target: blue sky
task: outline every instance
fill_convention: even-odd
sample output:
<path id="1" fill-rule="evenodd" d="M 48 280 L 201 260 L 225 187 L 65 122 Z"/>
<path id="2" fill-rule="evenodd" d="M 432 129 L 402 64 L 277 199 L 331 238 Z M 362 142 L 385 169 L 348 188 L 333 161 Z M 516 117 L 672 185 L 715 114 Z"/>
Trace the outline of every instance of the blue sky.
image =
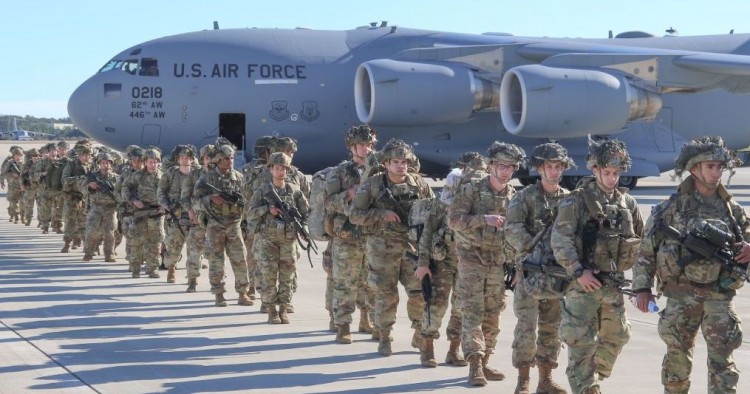
<path id="1" fill-rule="evenodd" d="M 504 32 L 526 36 L 548 36 L 604 38 L 610 29 L 615 33 L 631 30 L 642 30 L 661 36 L 671 25 L 683 36 L 728 33 L 731 28 L 737 33 L 750 33 L 750 2 L 730 1 L 665 0 L 591 1 L 515 1 L 403 0 L 351 1 L 327 0 L 247 1 L 231 0 L 197 1 L 193 0 L 167 1 L 75 1 L 10 0 L 3 2 L 0 26 L 0 114 L 67 117 L 66 103 L 69 96 L 79 84 L 92 75 L 114 55 L 124 49 L 144 41 L 168 35 L 211 28 L 213 21 L 218 21 L 221 28 L 242 28 L 246 27 L 285 28 L 305 27 L 316 29 L 346 30 L 375 21 L 387 20 L 390 25 L 465 33 Z"/>

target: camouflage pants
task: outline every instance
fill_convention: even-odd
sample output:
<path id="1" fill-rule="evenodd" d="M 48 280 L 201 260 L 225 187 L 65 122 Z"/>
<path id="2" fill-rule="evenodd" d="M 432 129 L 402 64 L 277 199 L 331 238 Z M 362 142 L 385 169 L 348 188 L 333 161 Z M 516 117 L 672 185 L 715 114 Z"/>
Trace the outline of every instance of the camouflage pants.
<path id="1" fill-rule="evenodd" d="M 23 220 L 27 223 L 31 222 L 34 212 L 34 208 L 37 198 L 37 189 L 35 188 L 27 187 L 23 193 L 22 200 L 24 215 Z"/>
<path id="2" fill-rule="evenodd" d="M 67 242 L 76 239 L 83 239 L 86 217 L 83 201 L 78 197 L 67 195 L 64 198 L 64 207 L 63 212 L 65 224 L 64 235 L 63 239 Z"/>
<path id="3" fill-rule="evenodd" d="M 51 223 L 54 229 L 61 228 L 63 199 L 62 193 L 58 191 L 57 192 L 47 190 L 42 193 L 39 205 L 39 211 L 40 221 L 42 225 L 42 228 L 49 228 Z"/>
<path id="4" fill-rule="evenodd" d="M 132 239 L 136 234 L 131 234 L 130 232 L 133 227 L 133 223 L 134 219 L 132 213 L 122 216 L 121 228 L 123 231 L 123 236 L 125 239 L 125 251 L 126 255 L 125 257 L 127 261 L 131 261 L 132 245 Z"/>
<path id="5" fill-rule="evenodd" d="M 464 354 L 468 357 L 474 354 L 493 354 L 499 332 L 500 314 L 505 308 L 504 264 L 500 262 L 489 265 L 482 265 L 477 249 L 458 249 L 458 277 L 456 286 L 462 312 L 462 345 Z"/>
<path id="6" fill-rule="evenodd" d="M 368 268 L 368 283 L 373 299 L 372 303 L 374 326 L 380 330 L 390 331 L 395 323 L 398 303 L 399 302 L 398 287 L 399 282 L 403 285 L 408 296 L 407 305 L 407 312 L 412 328 L 419 329 L 421 324 L 424 301 L 422 297 L 420 284 L 414 276 L 414 264 L 404 256 L 406 250 L 414 252 L 414 247 L 408 242 L 406 234 L 369 236 L 366 241 L 366 260 Z"/>
<path id="7" fill-rule="evenodd" d="M 166 244 L 167 254 L 165 258 L 165 265 L 168 267 L 175 267 L 182 253 L 183 246 L 186 244 L 186 240 L 189 233 L 189 219 L 185 218 L 181 218 L 179 221 L 169 220 L 166 227 L 165 246 Z M 192 246 L 188 242 L 187 247 L 189 248 Z"/>
<path id="8" fill-rule="evenodd" d="M 161 244 L 164 238 L 163 227 L 163 217 L 157 218 L 144 218 L 136 220 L 132 220 L 128 234 L 131 242 L 131 250 L 129 254 L 129 260 L 131 267 L 140 269 L 141 264 L 145 262 L 148 271 L 159 269 L 159 257 Z"/>
<path id="9" fill-rule="evenodd" d="M 630 325 L 625 314 L 623 295 L 616 289 L 607 286 L 589 293 L 584 292 L 577 281 L 573 281 L 566 293 L 563 304 L 561 325 L 559 331 L 561 340 L 568 346 L 568 365 L 566 372 L 571 387 L 574 393 L 580 393 L 590 387 L 598 386 L 601 379 L 609 377 L 620 351 L 630 338 Z"/>
<path id="10" fill-rule="evenodd" d="M 326 273 L 326 280 L 325 303 L 325 309 L 328 310 L 331 317 L 333 313 L 333 289 L 334 283 L 332 269 L 333 271 L 332 253 L 331 248 L 332 250 L 333 240 L 329 240 L 326 248 L 322 254 L 322 263 L 324 270 L 328 270 Z"/>
<path id="11" fill-rule="evenodd" d="M 296 270 L 295 260 L 299 257 L 296 241 L 292 239 L 285 239 L 272 238 L 259 233 L 255 238 L 253 250 L 256 255 L 261 276 L 261 302 L 271 305 L 279 305 L 286 306 L 291 305 L 293 289 L 293 280 Z"/>
<path id="12" fill-rule="evenodd" d="M 187 238 L 186 242 L 187 246 L 187 258 L 186 262 L 187 274 L 187 279 L 194 279 L 200 276 L 201 262 L 205 250 L 206 240 L 206 229 L 199 225 L 191 225 L 187 233 Z"/>
<path id="13" fill-rule="evenodd" d="M 689 376 L 692 368 L 692 360 L 696 334 L 700 327 L 708 347 L 708 393 L 735 393 L 740 374 L 736 367 L 731 353 L 742 344 L 742 333 L 740 319 L 736 313 L 731 300 L 702 301 L 689 292 L 678 298 L 669 298 L 665 309 L 660 315 L 658 330 L 660 336 L 667 346 L 662 366 L 662 382 L 667 393 L 688 393 L 690 386 Z"/>
<path id="14" fill-rule="evenodd" d="M 352 239 L 336 238 L 332 250 L 332 304 L 334 315 L 334 324 L 352 324 L 352 315 L 355 311 L 355 307 L 367 308 L 369 296 L 367 290 L 367 268 L 365 260 L 365 243 L 363 238 Z"/>
<path id="15" fill-rule="evenodd" d="M 561 343 L 558 332 L 561 320 L 561 299 L 545 299 L 539 300 L 529 295 L 524 289 L 525 281 L 515 287 L 513 304 L 514 312 L 517 319 L 512 346 L 512 358 L 513 366 L 517 368 L 524 366 L 544 365 L 553 368 L 557 367 L 557 361 L 561 347 Z"/>
<path id="16" fill-rule="evenodd" d="M 462 321 L 457 293 L 454 289 L 455 288 L 458 275 L 457 274 L 456 262 L 447 259 L 436 263 L 437 267 L 431 278 L 436 294 L 433 294 L 429 309 L 425 305 L 425 310 L 422 317 L 422 337 L 437 339 L 440 337 L 439 331 L 444 316 L 448 308 L 449 299 L 451 306 L 450 316 L 446 330 L 446 334 L 449 341 L 461 341 L 461 329 Z"/>
<path id="17" fill-rule="evenodd" d="M 253 245 L 256 234 L 246 231 L 244 235 L 243 239 L 245 247 L 247 251 L 246 260 L 246 265 L 247 267 L 250 285 L 250 293 L 254 295 L 256 287 L 258 290 L 260 287 L 260 279 L 261 275 L 258 268 L 257 258 L 252 250 Z"/>
<path id="18" fill-rule="evenodd" d="M 17 217 L 21 218 L 22 210 L 21 202 L 22 200 L 22 192 L 19 185 L 18 186 L 9 183 L 7 191 L 8 209 L 8 213 L 11 219 Z"/>
<path id="19" fill-rule="evenodd" d="M 106 206 L 104 205 L 92 204 L 89 209 L 86 222 L 85 232 L 84 253 L 90 255 L 97 249 L 99 242 L 103 240 L 103 253 L 105 257 L 110 257 L 114 255 L 114 241 L 115 219 L 115 205 Z"/>
<path id="20" fill-rule="evenodd" d="M 240 228 L 239 221 L 230 223 L 225 226 L 213 219 L 209 219 L 209 222 L 206 228 L 206 244 L 205 248 L 206 254 L 209 264 L 209 279 L 212 294 L 222 294 L 226 292 L 225 287 L 225 273 L 224 268 L 225 252 L 230 262 L 235 278 L 235 289 L 239 294 L 248 292 L 248 275 L 246 263 L 246 251 L 242 239 L 242 234 Z"/>

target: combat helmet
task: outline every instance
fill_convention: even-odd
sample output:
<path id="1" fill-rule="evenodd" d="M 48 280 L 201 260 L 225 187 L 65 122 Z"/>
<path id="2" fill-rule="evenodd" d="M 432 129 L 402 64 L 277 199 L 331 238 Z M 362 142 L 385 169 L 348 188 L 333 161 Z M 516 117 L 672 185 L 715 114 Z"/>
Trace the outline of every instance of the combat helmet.
<path id="1" fill-rule="evenodd" d="M 179 145 L 175 146 L 170 154 L 172 161 L 176 162 L 181 155 L 189 157 L 192 159 L 194 159 L 196 155 L 195 150 L 195 146 L 187 144 L 188 145 Z"/>
<path id="2" fill-rule="evenodd" d="M 9 151 L 11 154 L 12 155 L 22 155 L 24 152 L 23 148 L 19 146 L 15 145 L 12 145 L 9 150 Z"/>
<path id="3" fill-rule="evenodd" d="M 291 167 L 292 160 L 290 156 L 282 152 L 274 152 L 269 156 L 268 163 L 269 168 L 274 165 L 281 165 L 288 168 Z"/>
<path id="4" fill-rule="evenodd" d="M 729 149 L 721 137 L 717 136 L 710 137 L 704 136 L 693 140 L 682 146 L 680 153 L 675 162 L 675 174 L 680 177 L 685 171 L 689 172 L 693 165 L 705 161 L 718 161 L 725 165 L 726 169 L 730 171 L 730 174 L 734 174 L 735 168 L 741 165 L 742 161 L 739 159 L 734 151 Z"/>
<path id="5" fill-rule="evenodd" d="M 383 162 L 389 159 L 406 159 L 410 161 L 417 160 L 410 145 L 404 141 L 399 139 L 394 138 L 388 141 L 383 148 L 380 155 L 380 161 Z"/>
<path id="6" fill-rule="evenodd" d="M 273 143 L 276 138 L 275 136 L 268 135 L 266 136 L 262 136 L 256 139 L 253 148 L 253 157 L 259 159 L 266 160 L 271 150 Z"/>
<path id="7" fill-rule="evenodd" d="M 126 156 L 128 159 L 139 158 L 143 158 L 144 153 L 144 149 L 139 146 L 135 145 L 129 145 L 126 149 Z"/>
<path id="8" fill-rule="evenodd" d="M 39 151 L 35 148 L 31 148 L 25 152 L 26 157 L 30 158 L 39 156 Z"/>
<path id="9" fill-rule="evenodd" d="M 468 152 L 462 153 L 459 157 L 455 162 L 451 163 L 451 167 L 455 168 L 464 169 L 468 168 L 474 170 L 486 170 L 486 158 L 478 152 L 472 152 Z"/>
<path id="10" fill-rule="evenodd" d="M 107 151 L 103 151 L 98 154 L 96 158 L 98 163 L 99 162 L 103 161 L 101 160 L 106 160 L 113 164 L 114 166 L 115 162 L 115 157 L 109 152 Z"/>
<path id="11" fill-rule="evenodd" d="M 373 145 L 377 143 L 377 131 L 368 125 L 364 124 L 357 126 L 352 126 L 346 133 L 345 138 L 345 142 L 347 146 L 351 146 L 358 143 L 369 143 L 373 144 Z"/>
<path id="12" fill-rule="evenodd" d="M 213 162 L 216 163 L 224 158 L 234 158 L 235 152 L 231 145 L 222 145 L 220 146 L 216 146 L 212 159 Z"/>
<path id="13" fill-rule="evenodd" d="M 297 152 L 297 145 L 295 140 L 289 137 L 276 137 L 271 145 L 271 149 L 272 153 L 275 152 Z"/>
<path id="14" fill-rule="evenodd" d="M 574 160 L 568 156 L 567 149 L 558 143 L 544 143 L 535 147 L 529 160 L 530 167 L 535 168 L 543 166 L 545 161 L 558 161 L 562 163 L 564 170 L 575 166 Z"/>
<path id="15" fill-rule="evenodd" d="M 68 142 L 62 140 L 58 142 L 57 141 L 56 146 L 58 148 L 69 149 L 69 145 Z"/>
<path id="16" fill-rule="evenodd" d="M 79 140 L 75 145 L 73 149 L 77 155 L 85 154 L 91 154 L 93 150 L 93 147 L 90 139 L 82 139 L 84 140 Z"/>
<path id="17" fill-rule="evenodd" d="M 145 159 L 156 159 L 157 161 L 161 161 L 161 150 L 157 147 L 153 146 L 149 146 L 143 153 L 144 160 Z"/>
<path id="18" fill-rule="evenodd" d="M 631 159 L 627 151 L 625 143 L 619 139 L 596 141 L 590 138 L 588 139 L 588 152 L 586 159 L 588 169 L 593 169 L 594 165 L 600 168 L 607 167 L 618 167 L 625 171 L 629 169 L 632 163 Z"/>
<path id="19" fill-rule="evenodd" d="M 515 164 L 515 165 L 522 166 L 526 158 L 526 155 L 524 150 L 516 145 L 503 142 L 496 141 L 487 149 L 487 156 L 490 162 L 499 162 Z"/>

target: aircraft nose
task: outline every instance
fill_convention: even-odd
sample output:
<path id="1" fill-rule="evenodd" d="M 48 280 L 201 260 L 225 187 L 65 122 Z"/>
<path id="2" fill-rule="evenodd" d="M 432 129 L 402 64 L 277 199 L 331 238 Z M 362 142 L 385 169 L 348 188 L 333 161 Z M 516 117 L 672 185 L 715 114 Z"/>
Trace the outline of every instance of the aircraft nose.
<path id="1" fill-rule="evenodd" d="M 88 135 L 93 131 L 96 120 L 98 108 L 96 87 L 92 80 L 87 80 L 74 91 L 70 97 L 68 103 L 68 114 L 74 124 Z"/>

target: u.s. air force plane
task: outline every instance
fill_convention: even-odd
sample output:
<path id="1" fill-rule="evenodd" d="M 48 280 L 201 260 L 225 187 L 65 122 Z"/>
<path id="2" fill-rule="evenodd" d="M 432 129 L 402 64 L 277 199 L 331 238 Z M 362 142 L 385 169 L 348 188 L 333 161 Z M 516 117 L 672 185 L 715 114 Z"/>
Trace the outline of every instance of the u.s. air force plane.
<path id="1" fill-rule="evenodd" d="M 233 29 L 200 31 L 161 38 L 139 44 L 119 53 L 72 94 L 67 107 L 71 118 L 80 129 L 100 142 L 121 149 L 130 144 L 157 145 L 166 150 L 182 142 L 201 146 L 223 135 L 240 147 L 251 146 L 255 138 L 269 133 L 297 138 L 301 147 L 294 160 L 305 172 L 313 172 L 345 157 L 342 135 L 350 125 L 365 122 L 377 127 L 381 141 L 397 136 L 414 145 L 426 174 L 443 176 L 449 163 L 464 151 L 483 151 L 496 138 L 522 145 L 527 151 L 540 142 L 556 140 L 567 146 L 579 166 L 566 181 L 587 173 L 584 163 L 587 135 L 602 139 L 614 135 L 626 141 L 635 164 L 622 180 L 625 186 L 634 186 L 638 178 L 669 170 L 684 139 L 708 134 L 721 135 L 734 149 L 750 146 L 750 94 L 750 61 L 750 35 L 740 34 L 691 37 L 658 37 L 633 32 L 610 39 L 563 39 L 518 37 L 496 33 L 476 35 L 407 29 L 381 23 L 346 31 L 320 31 L 304 29 Z M 535 174 L 521 173 L 523 182 Z"/>

